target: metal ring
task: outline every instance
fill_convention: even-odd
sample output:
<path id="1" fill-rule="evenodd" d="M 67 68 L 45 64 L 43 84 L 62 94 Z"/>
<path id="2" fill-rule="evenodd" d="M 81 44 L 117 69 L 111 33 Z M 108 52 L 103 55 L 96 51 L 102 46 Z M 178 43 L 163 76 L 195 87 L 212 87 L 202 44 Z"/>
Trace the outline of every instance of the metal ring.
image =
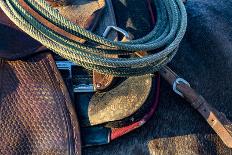
<path id="1" fill-rule="evenodd" d="M 184 96 L 177 88 L 177 84 L 183 83 L 189 86 L 190 88 L 190 85 L 185 79 L 181 78 L 177 78 L 173 83 L 173 90 L 174 92 L 182 97 L 184 97 Z"/>
<path id="2" fill-rule="evenodd" d="M 130 37 L 127 31 L 126 31 L 119 27 L 115 26 L 107 26 L 107 27 L 104 32 L 102 36 L 104 37 L 108 37 L 107 36 L 111 30 L 112 29 L 116 30 L 116 31 L 121 33 L 122 34 L 127 38 L 131 38 Z"/>

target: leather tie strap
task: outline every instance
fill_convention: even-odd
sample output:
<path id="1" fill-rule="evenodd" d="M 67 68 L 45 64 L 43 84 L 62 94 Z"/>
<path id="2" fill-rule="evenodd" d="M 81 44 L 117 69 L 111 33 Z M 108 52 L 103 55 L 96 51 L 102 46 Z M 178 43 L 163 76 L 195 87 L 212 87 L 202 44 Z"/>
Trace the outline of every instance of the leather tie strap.
<path id="1" fill-rule="evenodd" d="M 214 108 L 200 95 L 185 82 L 175 82 L 179 79 L 179 76 L 168 67 L 164 66 L 160 71 L 161 76 L 171 85 L 175 84 L 175 89 L 173 90 L 177 90 L 180 95 L 188 101 L 191 105 L 193 107 L 201 114 L 212 128 L 229 148 L 232 148 L 232 131 L 229 127 L 232 123 L 226 117 L 223 113 L 219 112 Z"/>

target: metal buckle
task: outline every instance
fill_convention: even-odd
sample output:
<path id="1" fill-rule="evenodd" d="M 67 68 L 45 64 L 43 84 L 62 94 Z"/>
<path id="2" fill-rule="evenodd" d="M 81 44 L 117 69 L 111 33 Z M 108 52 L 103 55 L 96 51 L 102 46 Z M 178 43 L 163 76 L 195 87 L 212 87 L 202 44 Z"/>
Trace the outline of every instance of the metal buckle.
<path id="1" fill-rule="evenodd" d="M 182 97 L 184 97 L 184 96 L 177 88 L 177 84 L 183 83 L 189 86 L 190 88 L 190 85 L 185 79 L 181 78 L 177 78 L 173 83 L 173 90 L 174 92 Z"/>
<path id="2" fill-rule="evenodd" d="M 56 61 L 57 68 L 62 72 L 67 70 L 68 72 L 68 76 L 66 78 L 72 79 L 72 81 L 75 75 L 73 77 L 72 73 L 73 67 L 77 66 L 75 67 L 80 66 L 72 62 L 68 61 Z M 76 93 L 84 93 L 95 92 L 96 90 L 94 88 L 93 84 L 75 84 L 74 82 L 73 87 L 73 92 Z M 76 77 L 77 79 L 78 81 L 78 76 Z"/>
<path id="3" fill-rule="evenodd" d="M 92 84 L 81 84 L 77 85 L 74 85 L 73 92 L 76 93 L 87 93 L 93 92 L 97 91 L 94 89 L 94 85 Z"/>
<path id="4" fill-rule="evenodd" d="M 62 72 L 64 72 L 66 75 L 65 71 L 68 71 L 66 78 L 72 79 L 72 80 L 76 78 L 76 80 L 82 81 L 83 79 L 88 78 L 84 77 L 84 78 L 77 75 L 73 75 L 73 67 L 78 66 L 80 65 L 74 63 L 70 61 L 64 60 L 66 61 L 56 61 L 57 68 Z M 96 90 L 93 84 L 93 83 L 86 84 L 82 83 L 79 83 L 74 80 L 75 81 L 73 85 L 73 92 L 76 93 L 85 93 L 96 92 Z M 112 29 L 116 31 L 121 33 L 122 34 L 127 38 L 129 38 L 130 37 L 128 33 L 124 30 L 118 27 L 114 26 L 107 26 L 107 27 L 104 32 L 102 36 L 105 37 L 107 37 Z"/>
<path id="5" fill-rule="evenodd" d="M 62 71 L 63 70 L 68 70 L 69 74 L 68 78 L 72 78 L 72 66 L 75 65 L 75 64 L 69 61 L 56 61 L 57 68 Z"/>
<path id="6" fill-rule="evenodd" d="M 104 32 L 102 36 L 106 38 L 109 34 L 112 29 L 116 31 L 121 33 L 122 34 L 127 38 L 129 39 L 130 37 L 128 32 L 119 27 L 115 26 L 107 26 L 107 27 Z"/>

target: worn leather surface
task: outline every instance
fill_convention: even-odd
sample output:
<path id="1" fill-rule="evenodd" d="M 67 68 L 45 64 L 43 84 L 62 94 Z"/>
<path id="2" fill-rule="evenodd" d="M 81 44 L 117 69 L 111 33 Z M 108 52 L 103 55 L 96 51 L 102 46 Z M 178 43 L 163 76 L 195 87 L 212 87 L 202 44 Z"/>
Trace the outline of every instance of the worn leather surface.
<path id="1" fill-rule="evenodd" d="M 65 103 L 59 101 L 63 94 L 52 94 L 59 91 L 58 87 L 60 82 L 55 83 L 53 80 L 62 81 L 57 70 L 53 70 L 55 67 L 54 61 L 51 56 L 45 56 L 46 54 L 41 53 L 34 55 L 30 55 L 40 51 L 40 52 L 46 50 L 40 44 L 29 37 L 11 23 L 6 20 L 1 20 L 7 22 L 1 25 L 5 29 L 1 32 L 9 38 L 5 41 L 7 44 L 6 48 L 0 54 L 7 54 L 5 58 L 18 59 L 14 61 L 4 61 L 2 71 L 3 69 L 3 80 L 9 76 L 9 80 L 14 77 L 12 74 L 8 75 L 9 68 L 5 68 L 6 64 L 12 66 L 12 72 L 15 72 L 18 81 L 16 83 L 12 83 L 17 91 L 15 92 L 8 92 L 10 89 L 8 83 L 2 83 L 2 92 L 3 96 L 0 103 L 6 103 L 2 105 L 3 115 L 13 118 L 8 120 L 4 118 L 1 125 L 4 130 L 2 130 L 1 134 L 7 134 L 4 138 L 9 137 L 8 141 L 2 142 L 0 147 L 4 153 L 12 149 L 12 154 L 18 153 L 27 154 L 33 153 L 50 154 L 67 154 L 73 151 L 79 152 L 80 146 L 80 142 L 78 130 L 78 126 L 73 123 L 78 121 L 74 119 L 76 116 L 72 109 L 70 100 L 68 96 L 66 96 L 69 100 L 70 103 L 66 105 Z M 134 87 L 138 88 L 143 95 L 142 99 L 138 94 L 131 93 L 131 95 L 124 96 L 120 102 L 114 102 L 107 104 L 105 102 L 98 102 L 102 104 L 89 107 L 94 112 L 90 112 L 91 122 L 93 117 L 95 117 L 100 114 L 99 108 L 103 108 L 104 119 L 100 121 L 91 124 L 93 125 L 115 120 L 120 120 L 133 114 L 143 105 L 150 91 L 152 78 L 148 77 L 148 80 L 145 80 L 146 86 L 142 88 L 135 84 L 130 87 L 129 81 L 133 81 L 133 78 L 127 81 L 122 88 L 123 91 L 117 89 L 110 92 L 116 92 L 115 97 L 119 96 L 118 92 L 125 95 L 124 93 L 133 90 Z M 103 6 L 96 1 L 73 1 L 72 5 L 65 6 L 61 5 L 55 5 L 61 13 L 72 21 L 87 29 L 94 29 L 96 26 L 95 33 L 102 35 L 107 26 L 116 25 L 112 4 L 107 0 L 107 5 L 108 7 L 103 10 L 101 20 L 99 20 L 98 25 L 89 25 L 89 19 L 91 19 L 91 23 L 98 18 L 92 16 L 91 11 L 95 13 Z M 41 18 L 36 14 L 21 0 L 18 0 L 36 17 Z M 111 32 L 108 37 L 113 40 L 117 39 L 117 32 Z M 12 123 L 22 119 L 23 125 L 19 124 L 19 127 L 15 128 L 10 125 L 17 126 Z M 107 83 L 109 75 L 101 75 L 101 78 L 96 81 L 101 80 Z M 58 103 L 65 107 L 69 108 L 68 111 L 59 110 Z M 57 76 L 56 78 L 47 76 L 43 69 L 45 68 L 49 76 L 54 72 Z M 129 108 L 122 108 L 121 105 L 129 105 L 133 107 L 133 111 Z M 16 36 L 12 38 L 5 32 L 10 32 L 15 31 L 12 35 Z M 118 114 L 112 107 L 121 107 Z M 107 101 L 107 96 L 109 98 L 113 97 L 108 93 L 103 101 Z M 100 93 L 94 95 L 95 101 L 102 98 L 96 95 Z M 15 47 L 15 53 L 7 53 L 12 50 L 12 47 Z M 65 89 L 65 95 L 67 95 L 67 91 L 63 83 L 61 88 Z M 19 42 L 23 44 L 20 46 L 13 46 Z M 18 108 L 11 108 L 12 104 L 20 107 Z M 90 13 L 85 11 L 92 6 Z M 40 19 L 45 25 L 46 23 L 45 19 Z M 82 100 L 80 102 L 79 108 L 83 106 Z M 50 80 L 52 84 L 50 85 L 45 82 Z M 28 39 L 27 41 L 23 42 L 19 39 Z M 24 44 L 30 45 L 28 50 Z M 49 103 L 49 107 L 44 106 L 45 103 Z M 28 141 L 26 141 L 21 142 L 22 137 Z M 55 29 L 54 25 L 47 24 Z M 16 42 L 12 45 L 12 39 Z M 23 60 L 17 60 L 23 56 Z M 70 121 L 65 117 L 71 117 Z M 13 96 L 12 98 L 4 97 L 7 96 Z M 106 107 L 101 107 L 104 103 Z M 77 131 L 72 133 L 72 129 Z M 141 77 L 136 80 L 140 80 L 143 78 Z M 86 14 L 81 14 L 81 12 L 85 12 Z M 79 9 L 84 11 L 78 12 Z M 52 66 L 51 68 L 45 65 Z M 7 91 L 6 96 L 4 91 Z M 36 46 L 33 45 L 34 41 Z M 76 138 L 76 141 L 72 140 Z M 90 15 L 91 17 L 87 19 Z"/>
<path id="2" fill-rule="evenodd" d="M 56 7 L 63 6 L 67 5 L 71 3 L 71 0 L 46 0 L 51 6 Z"/>
<path id="3" fill-rule="evenodd" d="M 113 91 L 115 95 L 108 93 L 109 94 L 104 96 L 106 97 L 105 98 L 102 103 L 101 102 L 97 101 L 96 98 L 102 98 L 98 96 L 97 95 L 101 94 L 99 93 L 94 96 L 97 102 L 91 103 L 91 104 L 90 108 L 92 112 L 90 112 L 91 117 L 95 117 L 94 119 L 90 118 L 95 121 L 95 124 L 98 124 L 110 121 L 119 120 L 119 121 L 126 117 L 128 117 L 135 113 L 144 103 L 147 98 L 148 93 L 149 95 L 151 84 L 152 78 L 148 77 L 148 80 L 143 82 L 148 83 L 144 86 L 146 87 L 141 87 L 136 84 L 142 84 L 138 82 L 137 83 L 132 85 L 127 81 L 127 83 L 125 87 L 124 85 L 123 91 L 119 90 Z M 79 17 L 74 15 L 79 13 L 76 10 L 78 9 L 78 5 L 75 6 L 76 3 L 72 3 L 75 5 L 69 6 L 62 6 L 58 5 L 57 9 L 61 12 L 63 12 L 64 17 L 65 16 L 74 22 L 75 22 L 75 18 Z M 107 17 L 109 15 L 106 15 L 109 12 L 105 12 L 103 16 L 104 20 L 100 20 L 98 25 L 96 28 L 96 33 L 102 34 L 104 32 L 105 28 L 103 28 L 99 25 L 103 24 L 107 26 L 113 23 L 115 25 L 113 16 Z M 115 100 L 115 102 L 110 103 L 108 99 L 114 97 L 115 97 L 120 94 L 121 98 L 119 100 L 122 99 L 121 101 L 117 102 L 118 100 Z M 100 123 L 96 118 L 102 114 L 105 115 L 100 118 L 105 118 L 100 121 Z M 135 91 L 131 93 L 131 98 L 128 97 L 129 95 L 125 93 L 130 93 L 131 90 L 141 90 L 137 92 Z M 136 80 L 140 81 L 145 78 L 141 77 L 140 77 Z M 117 37 L 114 32 L 113 37 L 113 38 Z M 100 102 L 102 104 L 97 105 L 93 105 L 96 104 Z M 99 108 L 103 108 L 103 111 L 99 110 Z M 35 56 L 32 56 L 29 60 L 33 58 Z M 10 26 L 4 26 L 8 28 Z M 136 89 L 130 89 L 133 88 L 136 87 Z M 127 107 L 128 103 L 130 107 Z M 124 109 L 123 106 L 127 106 Z M 128 81 L 132 80 L 133 82 L 133 78 Z M 82 106 L 81 103 L 80 101 L 80 106 Z M 96 2 L 97 1 L 93 1 L 93 3 Z M 140 95 L 143 94 L 141 98 Z M 49 118 L 45 118 L 45 120 L 47 119 Z M 77 1 L 80 2 L 82 1 Z M 82 18 L 77 18 L 80 19 Z M 111 36 L 112 38 L 112 33 Z M 31 55 L 26 55 L 29 56 Z M 31 69 L 30 67 L 29 70 Z M 118 110 L 116 109 L 119 108 Z M 32 140 L 34 139 L 33 137 Z"/>
<path id="4" fill-rule="evenodd" d="M 11 22 L 1 9 L 0 10 L 0 53 L 0 57 L 5 58 L 11 59 L 15 59 L 20 57 L 24 57 L 31 54 L 38 50 L 42 45 L 38 42 L 20 30 L 15 24 Z"/>
<path id="5" fill-rule="evenodd" d="M 46 50 L 46 48 L 38 42 L 33 39 L 29 36 L 25 34 L 6 17 L 6 15 L 0 9 L 0 41 L 1 39 L 0 46 L 0 57 L 10 59 L 16 59 L 24 57 L 29 56 L 35 53 Z M 58 10 L 61 14 L 76 24 L 89 30 L 93 30 L 97 24 L 97 22 L 105 5 L 104 1 L 98 0 L 99 1 L 84 0 L 78 1 L 80 0 L 63 0 L 53 1 L 49 0 L 52 6 Z M 76 41 L 83 42 L 83 40 L 70 34 L 63 31 L 33 11 L 23 0 L 19 0 L 23 7 L 42 23 L 47 26 L 51 28 L 58 33 Z M 20 51 L 17 49 L 21 49 Z"/>
<path id="6" fill-rule="evenodd" d="M 1 76 L 0 93 L 0 99 L 1 107 L 0 112 L 1 118 L 0 129 L 0 154 L 80 154 L 81 152 L 79 127 L 77 117 L 64 83 L 57 69 L 51 54 L 41 52 L 47 49 L 24 33 L 13 24 L 8 19 L 1 11 L 0 26 L 1 39 L 0 48 L 0 57 L 11 59 L 2 61 L 0 71 Z M 64 3 L 70 6 L 56 5 L 52 4 L 66 17 L 72 21 L 87 29 L 93 29 L 97 25 L 93 22 L 97 22 L 96 13 L 99 9 L 103 9 L 104 6 L 98 4 L 98 1 L 72 1 L 72 3 Z M 20 1 L 30 12 L 30 8 Z"/>
<path id="7" fill-rule="evenodd" d="M 109 90 L 104 92 L 97 92 L 92 94 L 88 93 L 77 94 L 76 103 L 80 121 L 81 126 L 85 127 L 88 126 L 92 126 L 96 125 L 110 122 L 114 121 L 121 121 L 121 123 L 111 123 L 114 124 L 121 124 L 121 126 L 125 126 L 128 122 L 128 120 L 126 124 L 125 118 L 131 117 L 135 118 L 134 114 L 139 111 L 140 108 L 146 105 L 146 107 L 151 107 L 147 104 L 151 101 L 147 101 L 149 95 L 153 88 L 152 89 L 153 83 L 152 85 L 154 79 L 149 75 L 145 76 L 133 77 L 126 79 L 121 79 L 115 83 L 118 83 Z M 129 124 L 134 122 L 129 121 Z"/>
<path id="8" fill-rule="evenodd" d="M 97 74 L 94 71 L 93 76 L 93 84 L 98 84 L 99 82 L 102 86 L 102 88 L 107 88 L 109 89 L 91 94 L 87 93 L 76 94 L 76 102 L 78 113 L 80 118 L 81 126 L 91 126 L 109 122 L 114 121 L 122 120 L 122 122 L 125 122 L 124 119 L 131 116 L 135 113 L 145 104 L 148 97 L 152 88 L 152 82 L 153 78 L 149 75 L 142 76 L 138 77 L 133 77 L 126 79 L 116 79 L 112 85 L 111 82 L 113 77 L 109 75 Z M 116 21 L 114 15 L 113 7 L 110 0 L 106 1 L 107 6 L 103 12 L 103 14 L 94 32 L 99 35 L 103 34 L 107 26 L 116 26 Z M 117 35 L 116 31 L 112 30 L 110 34 L 108 35 L 108 39 L 115 40 L 117 39 Z M 120 123 L 124 125 L 125 123 Z"/>
<path id="9" fill-rule="evenodd" d="M 51 54 L 47 53 L 41 53 L 26 60 L 8 61 L 1 61 L 0 64 L 0 120 L 0 154 L 76 154 L 80 154 L 80 137 L 78 121 L 72 104 L 63 81 L 56 67 Z"/>
<path id="10" fill-rule="evenodd" d="M 112 121 L 121 120 L 135 113 L 145 103 L 151 90 L 152 84 L 152 77 L 148 75 L 147 76 L 133 77 L 131 77 L 122 82 L 116 87 L 112 89 L 109 91 L 96 93 L 94 94 L 89 102 L 88 110 L 89 120 L 90 124 L 94 125 Z"/>

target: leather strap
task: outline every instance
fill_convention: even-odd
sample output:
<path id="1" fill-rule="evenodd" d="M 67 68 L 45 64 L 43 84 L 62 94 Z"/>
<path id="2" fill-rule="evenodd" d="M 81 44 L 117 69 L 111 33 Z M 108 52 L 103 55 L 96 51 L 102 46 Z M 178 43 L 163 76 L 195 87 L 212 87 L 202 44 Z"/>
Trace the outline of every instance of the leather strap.
<path id="1" fill-rule="evenodd" d="M 93 31 L 96 26 L 98 22 L 103 9 L 105 6 L 105 0 L 98 0 L 98 2 L 92 2 L 88 0 L 86 6 L 82 6 L 81 1 L 72 2 L 69 0 L 47 0 L 53 7 L 57 7 L 60 13 L 73 22 L 82 27 L 91 31 Z M 7 46 L 4 48 L 0 49 L 0 57 L 11 59 L 17 59 L 21 57 L 27 56 L 33 53 L 36 53 L 47 49 L 36 41 L 28 36 L 19 29 L 15 24 L 11 22 L 5 14 L 0 9 L 0 23 L 11 28 L 15 28 L 13 37 L 7 37 L 6 42 L 14 45 L 12 46 Z M 31 7 L 26 4 L 24 0 L 19 0 L 19 2 L 24 9 L 26 9 L 35 18 L 39 20 L 43 24 L 52 29 L 60 34 L 78 42 L 83 43 L 86 41 L 69 33 L 59 28 L 55 25 L 50 22 L 34 11 Z M 113 76 L 101 74 L 93 70 L 93 82 L 95 89 L 99 90 L 103 90 L 109 87 L 113 81 Z M 110 10 L 110 15 L 114 16 L 113 8 L 112 4 L 108 2 L 109 12 Z M 112 17 L 114 22 L 112 25 L 116 26 L 115 17 Z M 24 40 L 27 39 L 27 42 L 22 42 L 21 40 Z M 89 9 L 87 12 L 86 10 L 87 6 Z M 110 38 L 115 39 L 111 35 Z M 70 5 L 70 4 L 74 3 L 74 5 Z M 21 51 L 17 50 L 21 48 Z M 19 40 L 16 38 L 21 38 Z M 78 6 L 79 8 L 74 7 Z M 6 31 L 8 30 L 10 29 L 6 29 Z M 4 32 L 6 35 L 5 31 Z"/>
<path id="2" fill-rule="evenodd" d="M 102 74 L 96 71 L 93 71 L 93 84 L 95 88 L 97 91 L 101 91 L 105 90 L 111 86 L 113 82 L 114 78 L 112 75 Z"/>
<path id="3" fill-rule="evenodd" d="M 103 91 L 109 89 L 110 85 L 111 87 L 115 79 L 114 76 L 107 74 L 103 74 L 98 72 L 94 70 L 93 71 L 93 83 L 95 90 L 99 91 Z M 111 24 L 107 26 L 117 26 L 115 16 L 114 9 L 111 0 L 106 0 L 107 8 L 107 14 L 109 14 L 108 18 L 109 18 L 108 20 L 110 23 Z M 117 41 L 118 39 L 118 33 L 115 31 L 113 31 L 106 36 L 105 37 L 111 40 L 113 40 Z M 118 55 L 107 55 L 107 57 L 116 58 L 118 58 Z M 104 29 L 103 33 L 105 31 Z"/>
<path id="4" fill-rule="evenodd" d="M 223 113 L 219 112 L 214 108 L 200 95 L 193 89 L 187 84 L 183 82 L 178 82 L 177 84 L 176 81 L 179 77 L 176 73 L 172 71 L 169 67 L 165 66 L 160 71 L 161 76 L 170 84 L 172 85 L 176 83 L 176 87 L 176 90 L 180 92 L 183 98 L 184 97 L 191 105 L 191 106 L 195 108 L 205 119 L 212 128 L 229 148 L 232 148 L 232 132 L 231 128 L 228 127 L 228 125 L 232 125 L 232 122 L 231 122 L 227 119 Z"/>
<path id="5" fill-rule="evenodd" d="M 8 59 L 17 59 L 28 56 L 35 53 L 48 49 L 42 45 L 20 30 L 15 24 L 11 22 L 9 18 L 5 15 L 0 8 L 0 40 L 4 40 L 0 44 L 0 57 Z M 96 1 L 85 0 L 85 4 L 83 2 L 84 0 L 80 1 L 75 1 L 65 0 L 47 0 L 52 6 L 57 7 L 57 9 L 60 13 L 71 21 L 80 26 L 91 31 L 93 31 L 97 24 L 100 19 L 100 16 L 105 5 L 104 1 L 100 0 Z M 77 37 L 60 29 L 46 20 L 27 5 L 24 0 L 19 0 L 20 4 L 37 19 L 39 19 L 40 22 L 58 32 L 62 35 L 74 40 L 82 43 L 86 41 Z"/>

